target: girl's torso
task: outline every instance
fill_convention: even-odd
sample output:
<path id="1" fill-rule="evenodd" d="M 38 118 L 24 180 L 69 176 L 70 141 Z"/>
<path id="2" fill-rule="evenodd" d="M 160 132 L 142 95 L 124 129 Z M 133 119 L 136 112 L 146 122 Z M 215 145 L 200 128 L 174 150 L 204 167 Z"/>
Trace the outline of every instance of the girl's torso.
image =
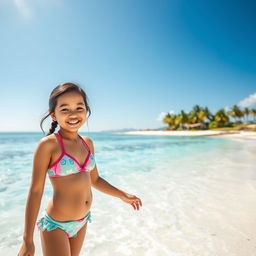
<path id="1" fill-rule="evenodd" d="M 64 141 L 59 132 L 52 135 L 56 145 L 53 150 L 50 163 L 47 172 L 53 187 L 53 197 L 50 201 L 46 209 L 47 214 L 57 221 L 66 221 L 80 219 L 84 217 L 88 212 L 91 206 L 93 195 L 92 197 L 91 185 L 90 172 L 94 167 L 96 163 L 94 157 L 91 152 L 89 147 L 83 138 L 79 134 L 80 142 L 78 147 L 71 144 L 73 142 Z"/>

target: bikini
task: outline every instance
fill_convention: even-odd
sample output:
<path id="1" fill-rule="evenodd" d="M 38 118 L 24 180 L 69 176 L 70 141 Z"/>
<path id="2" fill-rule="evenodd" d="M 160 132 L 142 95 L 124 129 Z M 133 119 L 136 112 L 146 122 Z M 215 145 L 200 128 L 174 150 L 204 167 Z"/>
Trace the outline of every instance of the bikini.
<path id="1" fill-rule="evenodd" d="M 86 159 L 82 165 L 73 157 L 66 152 L 64 146 L 63 140 L 60 133 L 58 131 L 57 135 L 61 146 L 62 152 L 59 158 L 52 164 L 48 167 L 47 172 L 49 177 L 52 178 L 68 176 L 76 174 L 83 172 L 90 172 L 94 168 L 96 164 L 94 156 L 91 152 L 90 149 L 82 137 L 78 135 L 87 149 L 88 153 Z M 81 219 L 77 220 L 67 221 L 59 221 L 55 220 L 48 215 L 45 208 L 43 213 L 36 223 L 39 230 L 45 231 L 45 230 L 49 231 L 53 230 L 57 228 L 64 230 L 68 237 L 68 238 L 77 236 L 77 233 L 83 226 L 87 221 L 91 222 L 91 211 L 88 212 L 86 216 Z"/>
<path id="2" fill-rule="evenodd" d="M 82 172 L 90 171 L 94 168 L 95 164 L 95 159 L 88 146 L 84 140 L 80 135 L 78 135 L 86 147 L 88 151 L 88 154 L 83 165 L 81 166 L 79 162 L 65 151 L 63 140 L 60 134 L 60 132 L 57 133 L 61 145 L 62 153 L 58 159 L 51 165 L 48 168 L 47 172 L 49 177 L 54 178 L 52 177 L 68 176 Z"/>

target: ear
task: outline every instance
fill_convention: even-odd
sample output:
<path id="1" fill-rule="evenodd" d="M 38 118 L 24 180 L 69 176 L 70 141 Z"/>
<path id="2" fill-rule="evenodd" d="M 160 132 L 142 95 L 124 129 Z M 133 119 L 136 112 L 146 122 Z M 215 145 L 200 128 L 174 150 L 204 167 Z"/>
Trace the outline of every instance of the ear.
<path id="1" fill-rule="evenodd" d="M 56 121 L 56 117 L 54 112 L 50 114 L 51 118 L 55 121 Z"/>

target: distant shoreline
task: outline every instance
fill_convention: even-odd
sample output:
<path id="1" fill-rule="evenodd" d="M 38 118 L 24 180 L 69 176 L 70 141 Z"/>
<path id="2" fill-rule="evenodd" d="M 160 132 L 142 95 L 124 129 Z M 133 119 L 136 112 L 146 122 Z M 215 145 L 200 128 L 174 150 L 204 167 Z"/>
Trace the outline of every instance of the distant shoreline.
<path id="1" fill-rule="evenodd" d="M 136 131 L 118 132 L 114 133 L 120 134 L 141 135 L 151 135 L 172 136 L 216 136 L 220 137 L 237 138 L 241 138 L 256 139 L 256 132 L 250 131 L 220 131 L 212 130 L 192 131 L 175 131 L 157 130 L 159 131 L 153 130 L 140 130 Z"/>

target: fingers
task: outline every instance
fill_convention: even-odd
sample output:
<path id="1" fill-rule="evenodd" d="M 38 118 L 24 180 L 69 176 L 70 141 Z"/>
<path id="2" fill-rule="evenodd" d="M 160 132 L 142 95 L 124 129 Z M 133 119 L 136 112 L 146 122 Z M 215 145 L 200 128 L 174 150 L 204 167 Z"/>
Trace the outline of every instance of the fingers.
<path id="1" fill-rule="evenodd" d="M 140 206 L 142 207 L 142 203 L 141 199 L 137 197 L 134 195 L 130 195 L 130 198 L 126 198 L 128 199 L 126 202 L 131 204 L 134 209 L 135 210 L 139 210 Z"/>
<path id="2" fill-rule="evenodd" d="M 136 204 L 139 211 L 139 207 L 141 206 L 142 208 L 142 203 L 141 199 L 137 197 L 137 199 Z"/>
<path id="3" fill-rule="evenodd" d="M 136 201 L 131 204 L 133 206 L 134 210 L 139 210 L 139 206 L 140 208 L 139 203 L 140 205 L 139 201 Z"/>
<path id="4" fill-rule="evenodd" d="M 138 209 L 140 204 L 141 207 L 142 206 L 142 202 L 140 198 L 137 198 L 136 202 L 135 202 L 137 206 Z"/>

